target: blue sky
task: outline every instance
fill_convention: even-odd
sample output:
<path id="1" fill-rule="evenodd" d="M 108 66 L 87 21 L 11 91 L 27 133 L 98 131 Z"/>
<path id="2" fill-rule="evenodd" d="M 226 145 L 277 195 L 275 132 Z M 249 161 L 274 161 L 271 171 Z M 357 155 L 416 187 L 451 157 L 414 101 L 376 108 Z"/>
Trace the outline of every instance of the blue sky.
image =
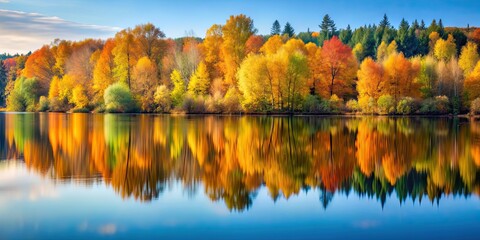
<path id="1" fill-rule="evenodd" d="M 0 36 L 0 52 L 25 52 L 49 43 L 55 38 L 62 38 L 74 40 L 82 39 L 87 37 L 104 38 L 111 36 L 119 29 L 134 26 L 141 23 L 152 22 L 166 33 L 167 37 L 180 37 L 193 32 L 196 36 L 203 37 L 206 29 L 215 23 L 223 24 L 230 15 L 243 13 L 254 19 L 254 23 L 260 34 L 268 33 L 274 20 L 278 19 L 282 25 L 289 21 L 297 32 L 310 30 L 318 30 L 318 26 L 324 14 L 329 13 L 338 26 L 342 28 L 349 24 L 353 27 L 379 22 L 385 12 L 396 27 L 403 17 L 410 22 L 415 19 L 424 19 L 428 25 L 432 19 L 441 17 L 445 26 L 480 26 L 480 1 L 453 0 L 439 1 L 428 1 L 424 0 L 408 1 L 365 0 L 361 1 L 348 0 L 290 0 L 262 0 L 211 0 L 199 1 L 191 0 L 177 1 L 119 0 L 115 1 L 97 0 L 0 0 Z"/>

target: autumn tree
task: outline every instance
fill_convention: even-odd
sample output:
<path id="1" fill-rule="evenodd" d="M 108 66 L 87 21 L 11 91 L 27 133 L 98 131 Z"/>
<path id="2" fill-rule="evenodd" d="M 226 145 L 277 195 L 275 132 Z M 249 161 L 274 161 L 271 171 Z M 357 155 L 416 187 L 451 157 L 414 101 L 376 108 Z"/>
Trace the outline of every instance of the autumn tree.
<path id="1" fill-rule="evenodd" d="M 424 57 L 414 59 L 414 61 L 418 61 L 420 63 L 420 67 L 419 72 L 417 77 L 417 81 L 420 85 L 420 91 L 423 98 L 432 98 L 435 94 L 435 89 L 436 83 L 438 78 L 436 73 L 437 65 L 437 60 L 432 56 L 429 55 Z"/>
<path id="2" fill-rule="evenodd" d="M 205 38 L 203 42 L 201 43 L 200 48 L 203 54 L 205 64 L 209 72 L 210 77 L 213 79 L 220 78 L 222 77 L 223 67 L 224 67 L 221 47 L 223 43 L 223 39 L 222 26 L 220 25 L 213 25 L 207 30 Z"/>
<path id="3" fill-rule="evenodd" d="M 353 56 L 351 48 L 344 44 L 335 36 L 332 39 L 325 41 L 321 51 L 322 61 L 321 65 L 323 80 L 329 91 L 329 97 L 335 94 L 341 98 L 352 92 L 352 86 L 357 68 L 357 63 L 354 56 Z"/>
<path id="4" fill-rule="evenodd" d="M 147 56 L 154 64 L 158 69 L 160 61 L 163 56 L 164 47 L 164 43 L 162 39 L 165 37 L 165 34 L 158 28 L 151 23 L 146 24 L 138 25 L 131 31 L 134 37 L 135 45 L 135 54 L 139 57 Z"/>
<path id="5" fill-rule="evenodd" d="M 480 44 L 480 28 L 477 28 L 469 34 L 469 39 L 470 39 L 474 42 L 478 44 Z"/>
<path id="6" fill-rule="evenodd" d="M 182 43 L 179 48 L 175 54 L 175 59 L 176 63 L 175 70 L 176 68 L 187 82 L 186 83 L 188 86 L 188 81 L 193 73 L 194 73 L 201 59 L 200 51 L 199 46 L 197 39 L 190 37 L 186 37 L 182 39 Z"/>
<path id="7" fill-rule="evenodd" d="M 248 55 L 250 53 L 257 53 L 259 52 L 261 47 L 263 46 L 264 40 L 262 36 L 254 35 L 253 35 L 249 37 L 245 45 L 246 54 Z"/>
<path id="8" fill-rule="evenodd" d="M 288 63 L 286 79 L 287 93 L 287 101 L 288 111 L 293 112 L 299 108 L 303 97 L 307 95 L 308 91 L 307 85 L 308 69 L 308 64 L 307 59 L 304 54 L 298 51 L 289 56 Z"/>
<path id="9" fill-rule="evenodd" d="M 317 94 L 325 96 L 326 94 L 325 92 L 321 93 L 321 91 L 326 91 L 320 87 L 321 85 L 320 80 L 321 82 L 321 48 L 316 45 L 317 44 L 311 43 L 307 43 L 305 47 L 307 53 L 307 57 L 309 73 L 308 83 L 307 83 L 310 89 L 310 94 Z"/>
<path id="10" fill-rule="evenodd" d="M 65 63 L 65 73 L 69 75 L 72 78 L 76 85 L 81 85 L 86 92 L 89 98 L 93 96 L 92 82 L 93 78 L 93 72 L 95 64 L 99 57 L 101 52 L 100 50 L 103 45 L 103 43 L 99 40 L 88 39 L 83 41 L 74 43 L 72 46 L 72 53 Z"/>
<path id="11" fill-rule="evenodd" d="M 472 72 L 475 67 L 475 66 L 480 59 L 477 47 L 477 44 L 476 44 L 472 42 L 469 42 L 462 48 L 459 60 L 459 64 L 463 71 L 465 76 L 467 76 Z"/>
<path id="12" fill-rule="evenodd" d="M 251 35 L 253 35 L 256 31 L 253 24 L 253 20 L 248 17 L 244 15 L 239 15 L 235 16 L 231 16 L 224 26 L 222 30 L 223 36 L 222 53 L 224 58 L 225 66 L 224 73 L 225 71 L 225 79 L 226 83 L 231 84 L 235 84 L 235 78 L 236 72 L 241 63 L 245 56 L 245 44 Z"/>
<path id="13" fill-rule="evenodd" d="M 480 97 L 480 60 L 476 65 L 472 72 L 467 77 L 464 82 L 464 88 L 468 98 L 468 101 L 472 101 L 477 98 Z"/>
<path id="14" fill-rule="evenodd" d="M 65 73 L 66 75 L 66 63 L 68 59 L 72 52 L 72 43 L 69 41 L 56 39 L 52 48 L 52 51 L 55 59 L 55 63 L 53 67 L 54 74 L 59 77 L 61 78 Z"/>
<path id="15" fill-rule="evenodd" d="M 28 58 L 25 64 L 25 68 L 23 70 L 22 75 L 28 78 L 35 78 L 38 80 L 39 88 L 38 92 L 39 96 L 44 95 L 44 96 L 48 94 L 49 85 L 51 80 L 54 75 L 53 67 L 55 62 L 55 59 L 51 50 L 48 46 L 44 46 L 33 53 Z"/>
<path id="16" fill-rule="evenodd" d="M 376 101 L 378 98 L 386 93 L 387 84 L 385 74 L 383 67 L 380 63 L 375 62 L 372 58 L 366 58 L 361 64 L 357 74 L 358 78 L 357 86 L 357 90 L 359 94 L 359 99 L 368 98 L 372 98 Z"/>
<path id="17" fill-rule="evenodd" d="M 261 52 L 268 55 L 274 54 L 280 49 L 283 44 L 282 38 L 280 36 L 276 35 L 270 37 L 261 48 L 260 51 Z"/>
<path id="18" fill-rule="evenodd" d="M 82 110 L 86 108 L 90 102 L 88 97 L 86 93 L 86 91 L 82 85 L 77 85 L 73 88 L 72 92 L 72 96 L 71 103 L 74 104 L 76 109 L 80 109 Z"/>
<path id="19" fill-rule="evenodd" d="M 376 59 L 379 60 L 383 60 L 387 54 L 387 45 L 383 40 L 377 48 Z"/>
<path id="20" fill-rule="evenodd" d="M 126 84 L 130 87 L 131 81 L 132 70 L 136 63 L 134 56 L 134 37 L 130 29 L 126 29 L 119 32 L 115 35 L 115 46 L 112 50 L 115 66 L 113 69 L 114 78 L 116 82 L 122 82 Z"/>
<path id="21" fill-rule="evenodd" d="M 358 61 L 362 61 L 362 59 L 364 59 L 365 50 L 364 49 L 362 44 L 361 43 L 357 43 L 352 50 L 352 53 Z"/>
<path id="22" fill-rule="evenodd" d="M 157 67 L 155 65 L 150 59 L 150 58 L 146 56 L 139 59 L 133 70 L 131 89 L 132 92 L 139 100 L 142 111 L 151 112 L 155 109 L 154 102 L 154 98 L 155 88 L 158 83 Z"/>
<path id="23" fill-rule="evenodd" d="M 452 101 L 456 101 L 457 105 L 459 102 L 459 96 L 461 95 L 463 86 L 463 73 L 460 67 L 456 58 L 452 58 L 447 61 L 442 60 L 438 62 L 436 74 L 437 78 L 436 85 L 436 95 L 444 95 L 448 97 Z"/>
<path id="24" fill-rule="evenodd" d="M 244 108 L 250 111 L 266 111 L 272 109 L 271 89 L 269 75 L 267 65 L 267 58 L 263 55 L 249 55 L 241 64 L 237 74 L 239 89 L 243 94 L 244 98 L 242 104 Z"/>
<path id="25" fill-rule="evenodd" d="M 208 94 L 209 93 L 210 81 L 211 81 L 209 75 L 207 68 L 204 62 L 200 62 L 200 63 L 195 71 L 192 75 L 189 82 L 188 86 L 188 90 L 192 95 L 197 96 L 204 96 Z"/>
<path id="26" fill-rule="evenodd" d="M 114 58 L 112 52 L 113 48 L 115 47 L 115 43 L 113 39 L 108 39 L 104 46 L 94 67 L 93 74 L 93 86 L 92 86 L 94 97 L 94 101 L 98 102 L 103 101 L 104 92 L 107 87 L 115 82 L 114 74 L 113 70 L 115 66 L 114 63 Z"/>
<path id="27" fill-rule="evenodd" d="M 429 46 L 430 52 L 434 53 L 434 50 L 436 43 L 440 38 L 440 36 L 438 32 L 431 32 L 429 35 Z"/>
<path id="28" fill-rule="evenodd" d="M 434 54 L 437 59 L 447 61 L 456 56 L 457 51 L 456 48 L 455 40 L 454 40 L 452 35 L 450 34 L 449 33 L 447 40 L 442 39 L 438 39 L 435 44 L 434 50 Z"/>
<path id="29" fill-rule="evenodd" d="M 179 71 L 175 69 L 171 74 L 170 79 L 171 77 L 171 82 L 173 83 L 174 87 L 171 93 L 171 97 L 173 105 L 175 106 L 179 106 L 183 101 L 184 96 L 186 92 L 186 84 Z"/>
<path id="30" fill-rule="evenodd" d="M 395 104 L 397 103 L 400 97 L 408 96 L 413 97 L 417 97 L 419 94 L 419 87 L 415 80 L 419 70 L 419 66 L 413 65 L 409 60 L 404 57 L 403 53 L 394 53 L 387 58 L 383 64 L 384 65 L 385 73 L 387 79 L 386 84 L 386 93 L 387 93 L 394 97 Z"/>

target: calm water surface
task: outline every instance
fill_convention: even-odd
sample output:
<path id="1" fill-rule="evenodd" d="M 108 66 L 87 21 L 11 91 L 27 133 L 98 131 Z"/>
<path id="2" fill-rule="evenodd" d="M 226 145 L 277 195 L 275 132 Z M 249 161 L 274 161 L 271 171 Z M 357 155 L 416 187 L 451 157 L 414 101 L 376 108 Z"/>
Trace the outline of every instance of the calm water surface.
<path id="1" fill-rule="evenodd" d="M 325 117 L 242 117 L 208 116 L 180 117 L 144 115 L 42 114 L 0 114 L 0 239 L 51 238 L 199 238 L 356 238 L 477 238 L 480 222 L 480 122 L 465 119 L 431 118 L 389 118 L 379 117 L 347 118 Z"/>

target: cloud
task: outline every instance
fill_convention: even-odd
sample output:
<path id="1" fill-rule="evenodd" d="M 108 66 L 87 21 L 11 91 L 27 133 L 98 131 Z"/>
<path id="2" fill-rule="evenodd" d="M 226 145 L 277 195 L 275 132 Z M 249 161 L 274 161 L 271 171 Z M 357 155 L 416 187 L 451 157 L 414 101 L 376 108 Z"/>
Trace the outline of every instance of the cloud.
<path id="1" fill-rule="evenodd" d="M 0 0 L 0 3 L 9 3 L 11 1 L 9 0 Z"/>
<path id="2" fill-rule="evenodd" d="M 84 24 L 68 21 L 58 17 L 52 16 L 48 16 L 36 13 L 29 13 L 25 12 L 0 9 L 0 52 L 15 53 L 25 53 L 40 48 L 42 45 L 51 43 L 55 39 L 79 40 L 87 38 L 106 38 L 112 36 L 121 29 L 114 27 Z"/>

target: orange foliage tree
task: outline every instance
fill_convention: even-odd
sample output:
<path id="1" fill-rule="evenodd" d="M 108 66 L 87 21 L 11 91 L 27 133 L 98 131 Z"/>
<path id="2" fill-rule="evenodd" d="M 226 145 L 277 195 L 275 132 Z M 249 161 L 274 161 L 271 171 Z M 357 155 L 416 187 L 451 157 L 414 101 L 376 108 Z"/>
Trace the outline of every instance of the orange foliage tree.
<path id="1" fill-rule="evenodd" d="M 226 83 L 231 84 L 236 84 L 235 79 L 236 72 L 242 61 L 246 55 L 245 46 L 247 41 L 256 31 L 253 24 L 253 20 L 245 15 L 241 14 L 236 16 L 231 16 L 222 29 L 223 35 L 223 41 L 222 50 L 225 63 L 225 79 Z"/>
<path id="2" fill-rule="evenodd" d="M 24 68 L 22 73 L 25 77 L 30 78 L 36 78 L 39 82 L 40 88 L 38 92 L 40 96 L 46 96 L 48 93 L 50 82 L 54 74 L 53 67 L 55 63 L 55 59 L 52 53 L 50 48 L 48 46 L 44 46 L 33 53 L 28 58 L 25 64 L 25 68 Z"/>
<path id="3" fill-rule="evenodd" d="M 349 94 L 351 94 L 353 89 L 352 87 L 357 69 L 357 62 L 352 53 L 352 49 L 348 46 L 344 44 L 335 36 L 332 39 L 325 41 L 321 53 L 322 60 L 321 65 L 321 69 L 324 85 L 328 86 L 329 96 L 323 96 L 328 98 L 334 94 L 342 98 Z"/>

